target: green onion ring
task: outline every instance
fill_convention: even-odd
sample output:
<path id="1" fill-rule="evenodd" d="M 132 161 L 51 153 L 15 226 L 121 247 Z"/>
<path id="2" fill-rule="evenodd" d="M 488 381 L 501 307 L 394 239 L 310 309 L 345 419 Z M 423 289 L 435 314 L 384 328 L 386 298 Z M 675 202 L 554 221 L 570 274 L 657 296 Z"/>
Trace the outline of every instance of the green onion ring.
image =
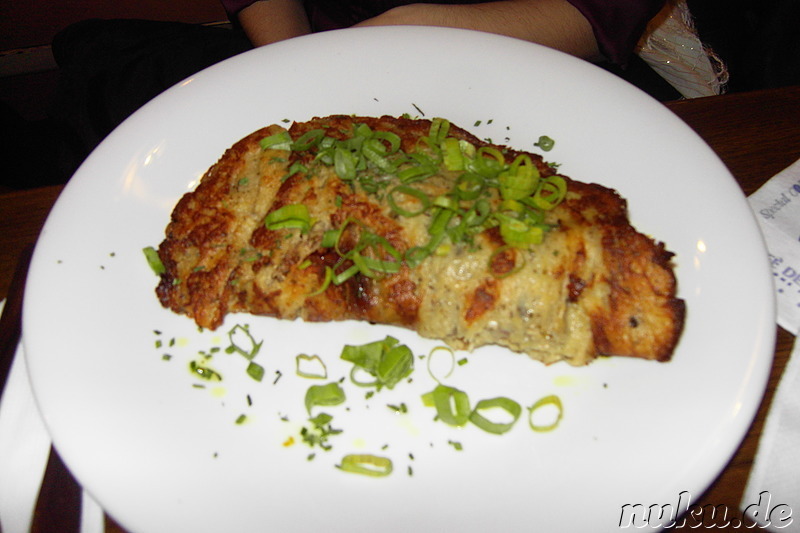
<path id="1" fill-rule="evenodd" d="M 381 141 L 386 141 L 389 145 L 388 150 L 385 151 L 385 153 L 390 154 L 394 154 L 400 149 L 401 145 L 401 138 L 396 134 L 392 132 L 386 131 L 375 131 L 372 136 L 372 138 Z M 386 144 L 382 143 L 385 147 Z"/>
<path id="2" fill-rule="evenodd" d="M 522 410 L 521 406 L 515 401 L 505 397 L 498 397 L 489 399 L 480 400 L 475 406 L 469 417 L 470 421 L 481 429 L 490 433 L 497 434 L 501 434 L 505 433 L 511 429 L 519 418 L 521 414 Z M 499 408 L 507 412 L 512 417 L 511 421 L 506 423 L 498 422 L 493 422 L 482 415 L 479 411 L 489 410 L 490 409 Z"/>
<path id="3" fill-rule="evenodd" d="M 464 392 L 456 388 L 440 384 L 433 390 L 432 395 L 433 403 L 438 415 L 439 419 L 449 425 L 456 426 L 463 426 L 469 421 L 469 417 L 471 412 L 468 395 Z"/>
<path id="4" fill-rule="evenodd" d="M 227 353 L 231 353 L 235 352 L 245 357 L 246 359 L 251 360 L 257 355 L 261 348 L 263 341 L 257 342 L 250 332 L 249 327 L 236 324 L 228 333 L 228 336 L 230 344 L 226 350 Z M 239 333 L 243 334 L 245 337 L 246 344 L 249 344 L 249 348 L 245 348 L 239 345 L 234 337 L 240 336 Z"/>
<path id="5" fill-rule="evenodd" d="M 548 136 L 542 134 L 534 145 L 539 147 L 544 151 L 550 151 L 554 147 L 555 141 Z"/>
<path id="6" fill-rule="evenodd" d="M 540 432 L 547 432 L 551 431 L 557 427 L 563 417 L 563 405 L 559 397 L 555 395 L 548 395 L 536 401 L 532 406 L 528 407 L 528 419 L 530 427 L 533 431 Z M 552 405 L 556 407 L 558 411 L 558 415 L 553 423 L 545 425 L 540 425 L 534 424 L 533 419 L 534 412 L 548 405 Z"/>
<path id="7" fill-rule="evenodd" d="M 393 211 L 405 217 L 415 217 L 425 212 L 431 206 L 431 201 L 428 195 L 422 191 L 406 185 L 400 185 L 391 190 L 387 197 L 388 204 Z M 399 207 L 394 197 L 395 194 L 402 194 L 413 197 L 419 201 L 420 205 L 419 209 L 412 211 Z"/>
<path id="8" fill-rule="evenodd" d="M 371 373 L 362 366 L 354 365 L 350 371 L 350 378 L 351 382 L 357 386 L 362 387 L 374 387 L 378 385 L 379 381 L 376 376 L 372 381 L 364 381 L 357 378 L 357 373 L 365 373 L 369 375 L 374 377 Z"/>
<path id="9" fill-rule="evenodd" d="M 484 146 L 477 149 L 475 157 L 473 161 L 476 172 L 485 177 L 496 177 L 505 165 L 505 159 L 502 153 L 496 148 L 488 146 Z"/>
<path id="10" fill-rule="evenodd" d="M 566 195 L 567 187 L 566 181 L 562 176 L 554 175 L 546 178 L 542 181 L 539 188 L 533 198 L 534 205 L 539 208 L 545 210 L 550 210 L 559 205 Z"/>
<path id="11" fill-rule="evenodd" d="M 470 172 L 465 172 L 456 179 L 453 189 L 454 194 L 461 200 L 475 200 L 480 196 L 484 189 L 484 178 L 478 174 Z"/>
<path id="12" fill-rule="evenodd" d="M 450 354 L 451 358 L 451 365 L 449 370 L 443 377 L 443 379 L 449 377 L 455 369 L 455 356 L 454 351 L 450 348 L 446 346 L 437 346 L 432 349 L 428 356 L 427 363 L 427 369 L 429 374 L 437 383 L 441 384 L 441 380 L 434 375 L 431 366 L 431 361 L 435 352 L 439 350 L 446 350 Z"/>
<path id="13" fill-rule="evenodd" d="M 341 463 L 338 467 L 344 471 L 374 477 L 385 477 L 391 474 L 393 469 L 392 461 L 388 458 L 367 454 L 350 454 L 343 457 Z"/>
<path id="14" fill-rule="evenodd" d="M 327 379 L 327 368 L 321 358 L 317 355 L 298 354 L 295 358 L 296 362 L 296 374 L 301 377 L 311 379 Z M 321 368 L 321 373 L 314 373 L 306 372 L 300 368 L 304 361 L 309 363 L 313 362 L 317 362 Z"/>
<path id="15" fill-rule="evenodd" d="M 277 209 L 267 214 L 264 221 L 265 226 L 270 230 L 285 229 L 300 229 L 302 233 L 307 233 L 313 224 L 306 204 L 288 204 Z"/>

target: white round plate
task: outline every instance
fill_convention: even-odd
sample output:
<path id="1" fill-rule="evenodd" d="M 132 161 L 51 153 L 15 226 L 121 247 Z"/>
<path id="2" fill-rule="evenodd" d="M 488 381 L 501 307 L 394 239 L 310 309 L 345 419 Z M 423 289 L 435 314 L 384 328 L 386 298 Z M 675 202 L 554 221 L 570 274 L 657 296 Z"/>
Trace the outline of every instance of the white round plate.
<path id="1" fill-rule="evenodd" d="M 734 453 L 761 400 L 771 362 L 775 327 L 771 282 L 763 242 L 742 193 L 720 160 L 685 124 L 645 94 L 586 62 L 518 40 L 458 30 L 402 27 L 343 30 L 304 37 L 249 52 L 205 70 L 156 98 L 115 130 L 82 165 L 55 205 L 36 248 L 24 310 L 24 345 L 36 398 L 58 450 L 83 485 L 116 520 L 133 532 L 304 531 L 442 531 L 617 530 L 626 504 L 674 505 L 682 492 L 697 499 Z M 156 279 L 141 250 L 160 243 L 174 205 L 233 142 L 264 125 L 341 114 L 442 116 L 484 138 L 533 152 L 540 134 L 555 138 L 555 149 L 544 155 L 570 177 L 613 187 L 628 199 L 633 224 L 675 251 L 680 295 L 688 304 L 688 324 L 671 363 L 610 358 L 580 369 L 559 363 L 548 367 L 501 349 L 485 348 L 470 354 L 445 382 L 467 391 L 472 401 L 503 395 L 527 407 L 543 396 L 556 394 L 564 404 L 563 420 L 553 432 L 532 432 L 525 414 L 506 436 L 489 435 L 472 426 L 456 429 L 437 422 L 419 397 L 436 385 L 421 359 L 411 381 L 366 399 L 365 390 L 350 384 L 348 367 L 338 360 L 342 345 L 363 343 L 394 335 L 422 357 L 438 344 L 407 331 L 364 324 L 308 324 L 234 315 L 216 332 L 198 331 L 191 321 L 162 309 L 154 294 Z M 341 378 L 349 401 L 327 409 L 341 434 L 330 437 L 330 451 L 309 447 L 298 435 L 308 417 L 302 400 L 308 386 Z M 244 324 L 263 345 L 256 359 L 266 371 L 262 382 L 249 378 L 244 357 L 225 353 L 230 329 Z M 393 460 L 394 473 L 381 479 L 336 469 L 345 454 L 376 454 Z M 306 379 L 295 373 L 295 355 L 316 353 L 327 365 L 328 381 Z M 209 363 L 224 380 L 203 385 L 188 369 L 204 353 L 213 355 Z M 404 403 L 409 412 L 399 415 L 386 406 Z"/>

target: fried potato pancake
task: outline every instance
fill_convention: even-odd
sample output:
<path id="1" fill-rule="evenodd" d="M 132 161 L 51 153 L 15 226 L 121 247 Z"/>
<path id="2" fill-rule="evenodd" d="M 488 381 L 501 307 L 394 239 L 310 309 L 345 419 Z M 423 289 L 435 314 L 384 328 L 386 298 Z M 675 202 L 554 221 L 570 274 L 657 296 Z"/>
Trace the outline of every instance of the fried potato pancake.
<path id="1" fill-rule="evenodd" d="M 175 207 L 158 252 L 165 269 L 155 293 L 164 307 L 193 318 L 202 328 L 218 329 L 228 313 L 244 313 L 312 322 L 358 320 L 407 327 L 424 337 L 438 339 L 455 348 L 470 350 L 483 345 L 500 345 L 548 364 L 563 361 L 580 367 L 600 356 L 626 356 L 661 361 L 670 360 L 684 326 L 685 302 L 677 297 L 671 251 L 630 226 L 626 201 L 612 189 L 564 177 L 538 155 L 491 144 L 444 120 L 341 115 L 261 129 L 236 142 L 204 176 L 195 190 L 183 196 Z"/>

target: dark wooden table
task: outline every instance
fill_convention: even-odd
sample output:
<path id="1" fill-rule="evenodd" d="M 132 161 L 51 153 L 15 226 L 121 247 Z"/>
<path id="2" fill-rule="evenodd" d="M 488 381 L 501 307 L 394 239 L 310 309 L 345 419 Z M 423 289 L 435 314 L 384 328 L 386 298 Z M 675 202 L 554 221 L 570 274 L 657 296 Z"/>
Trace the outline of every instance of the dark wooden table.
<path id="1" fill-rule="evenodd" d="M 727 165 L 745 193 L 749 195 L 768 179 L 800 158 L 800 86 L 780 89 L 671 102 L 664 104 L 700 134 Z M 740 502 L 757 449 L 764 422 L 780 377 L 788 360 L 795 337 L 776 326 L 777 343 L 774 362 L 766 393 L 753 423 L 734 457 L 704 495 L 693 502 L 700 505 L 724 506 L 733 516 L 738 516 Z M 35 241 L 46 216 L 61 190 L 59 186 L 0 194 L 0 298 L 5 297 L 18 256 L 26 246 Z M 114 522 L 107 519 L 107 532 L 122 532 Z M 694 524 L 690 520 L 683 529 L 690 530 Z"/>

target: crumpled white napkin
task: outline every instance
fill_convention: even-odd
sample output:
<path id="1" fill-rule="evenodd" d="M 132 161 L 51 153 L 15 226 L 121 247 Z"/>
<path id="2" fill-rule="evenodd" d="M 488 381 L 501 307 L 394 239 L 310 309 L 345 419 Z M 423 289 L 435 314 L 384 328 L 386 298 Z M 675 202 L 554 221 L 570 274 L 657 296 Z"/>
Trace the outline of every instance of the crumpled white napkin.
<path id="1" fill-rule="evenodd" d="M 800 352 L 800 344 L 796 340 L 792 354 L 776 391 L 760 440 L 757 455 L 740 506 L 747 517 L 774 531 L 800 533 Z M 749 201 L 764 235 L 772 268 L 778 308 L 778 323 L 785 329 L 797 335 L 800 330 L 800 160 L 772 178 L 750 197 Z"/>
<path id="2" fill-rule="evenodd" d="M 29 533 L 36 503 L 49 455 L 51 440 L 35 403 L 28 378 L 25 358 L 21 345 L 17 349 L 5 388 L 0 399 L 0 524 L 3 533 Z M 84 492 L 82 499 L 81 522 L 81 533 L 104 533 L 103 510 Z M 0 303 L 0 313 L 6 303 L 3 299 Z"/>

